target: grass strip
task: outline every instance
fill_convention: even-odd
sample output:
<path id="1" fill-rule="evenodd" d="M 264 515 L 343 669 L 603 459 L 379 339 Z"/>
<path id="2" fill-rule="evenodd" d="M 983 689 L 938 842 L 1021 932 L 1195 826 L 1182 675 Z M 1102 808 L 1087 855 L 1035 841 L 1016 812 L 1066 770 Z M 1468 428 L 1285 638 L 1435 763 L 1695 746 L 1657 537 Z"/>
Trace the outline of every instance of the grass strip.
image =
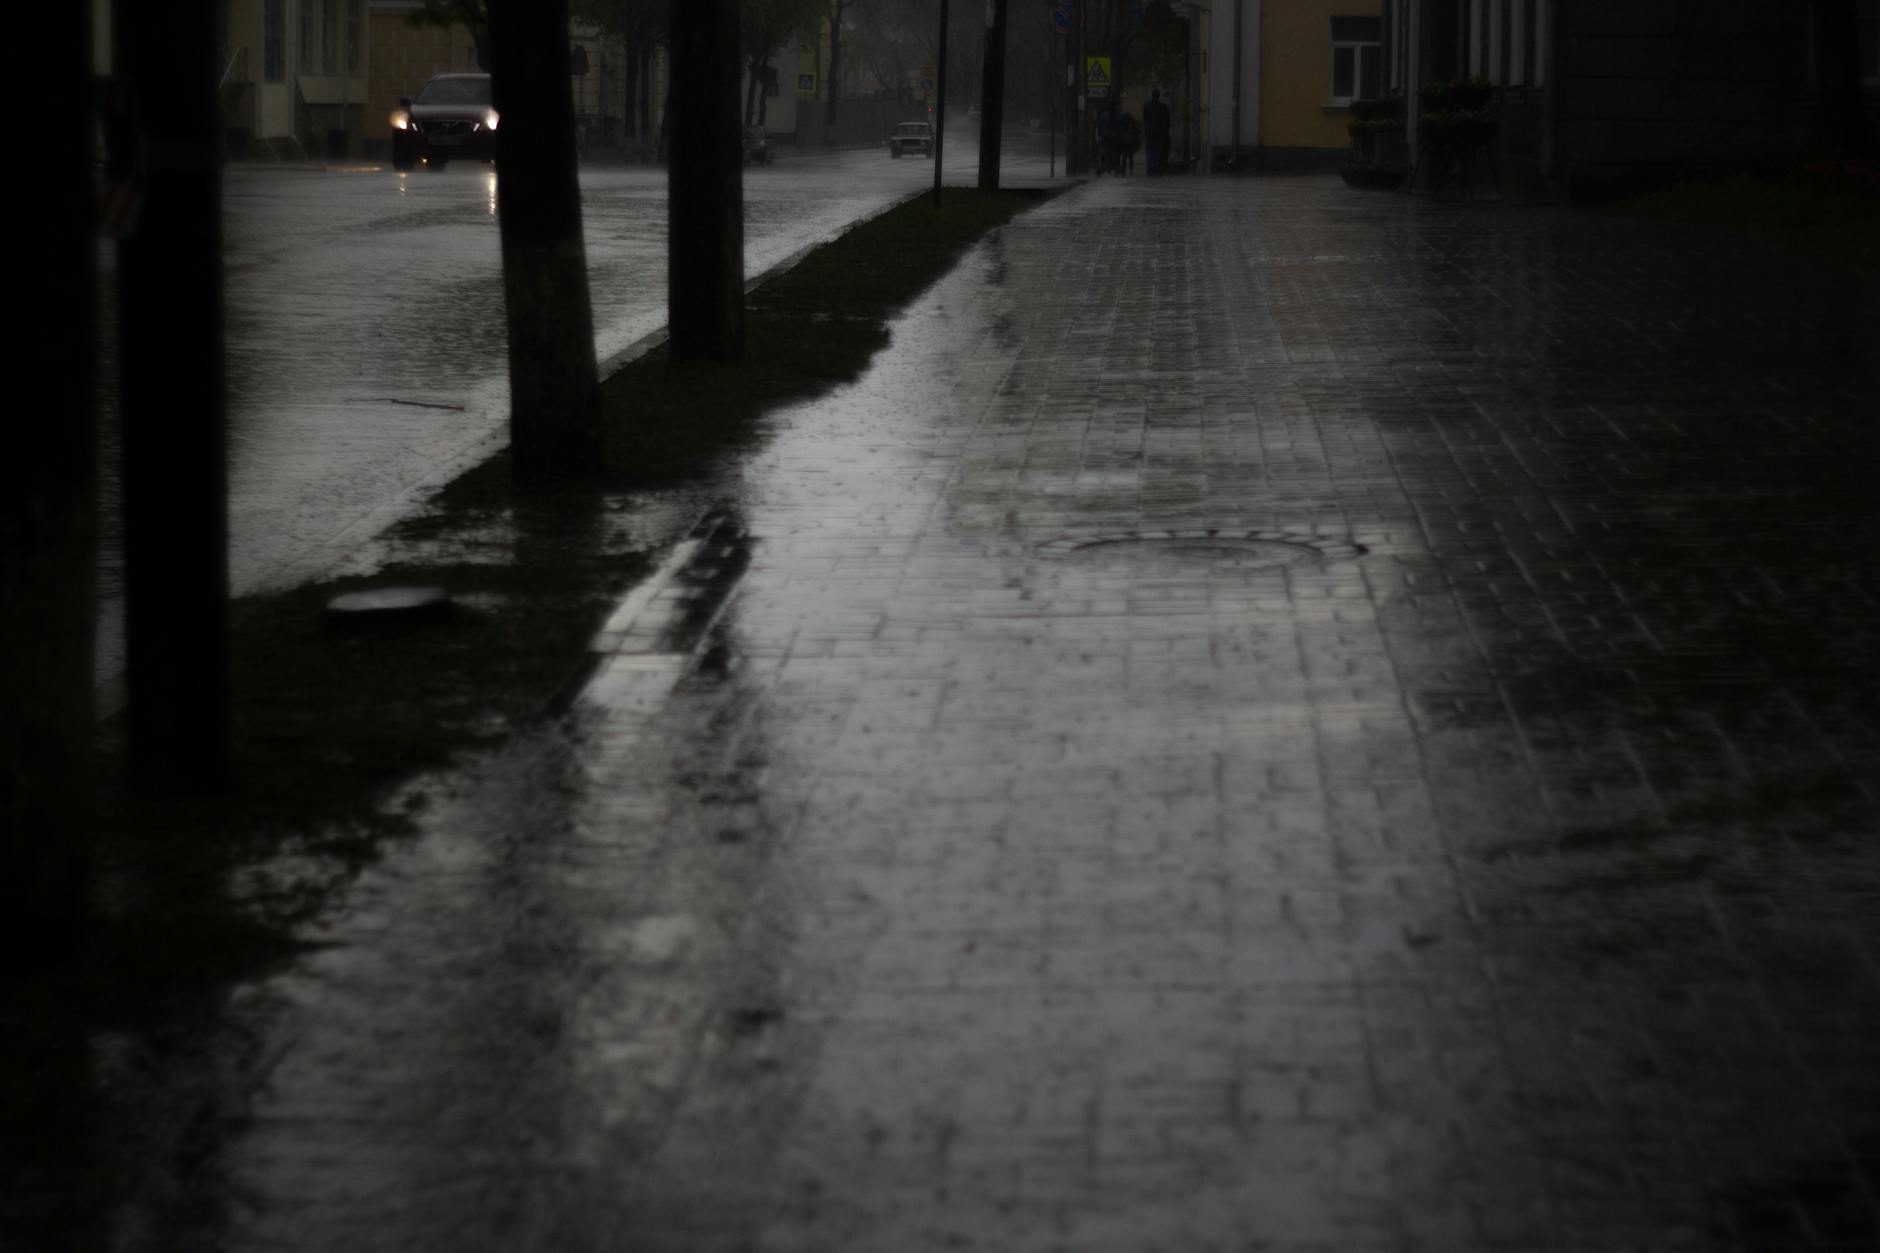
<path id="1" fill-rule="evenodd" d="M 86 1247 L 123 1198 L 164 1192 L 214 1154 L 193 1118 L 172 1135 L 150 1110 L 177 1099 L 161 1077 L 192 1065 L 232 986 L 264 974 L 296 950 L 298 925 L 318 913 L 388 841 L 410 830 L 421 788 L 390 805 L 399 784 L 491 746 L 540 715 L 580 666 L 591 631 L 651 561 L 608 522 L 621 494 L 704 477 L 762 434 L 761 414 L 857 377 L 888 339 L 887 320 L 944 273 L 965 248 L 1042 196 L 950 189 L 939 212 L 923 196 L 859 226 L 768 281 L 748 298 L 746 358 L 738 364 L 677 368 L 655 350 L 604 384 L 612 502 L 601 492 L 519 506 L 510 498 L 508 455 L 500 454 L 440 489 L 423 513 L 392 528 L 386 538 L 401 560 L 370 577 L 337 578 L 236 601 L 231 608 L 235 788 L 211 799 L 155 799 L 106 790 L 94 851 L 98 897 L 86 946 L 61 970 L 28 972 L 0 1006 L 0 1121 L 28 1132 L 0 1156 L 0 1172 L 32 1182 L 33 1204 L 0 1217 L 0 1229 L 44 1235 L 34 1247 Z M 455 598 L 450 612 L 366 628 L 340 626 L 324 610 L 334 595 L 389 583 L 441 585 Z M 103 1073 L 91 1058 L 100 1031 L 133 1041 L 135 1080 Z M 122 751 L 107 726 L 101 776 L 122 778 Z M 164 1205 L 179 1215 L 195 1203 L 173 1198 Z"/>
<path id="2" fill-rule="evenodd" d="M 1053 192 L 948 190 L 938 211 L 924 195 L 859 225 L 767 281 L 747 298 L 744 359 L 733 364 L 673 364 L 663 345 L 624 367 L 603 384 L 609 488 L 619 491 L 658 487 L 702 475 L 762 433 L 753 419 L 773 408 L 812 397 L 859 376 L 889 337 L 886 322 L 906 303 L 945 272 L 966 247 Z M 510 467 L 505 451 L 448 483 L 437 502 L 441 512 L 414 518 L 403 524 L 406 534 L 426 534 L 441 522 L 497 512 L 507 505 Z"/>

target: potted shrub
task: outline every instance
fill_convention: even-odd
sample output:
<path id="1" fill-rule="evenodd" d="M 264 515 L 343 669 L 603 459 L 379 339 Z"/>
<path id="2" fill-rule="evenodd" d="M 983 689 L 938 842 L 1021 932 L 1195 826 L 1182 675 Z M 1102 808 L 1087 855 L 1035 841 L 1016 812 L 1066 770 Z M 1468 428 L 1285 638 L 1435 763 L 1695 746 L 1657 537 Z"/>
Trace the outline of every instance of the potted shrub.
<path id="1" fill-rule="evenodd" d="M 1374 188 L 1396 188 L 1408 174 L 1407 164 L 1403 161 L 1404 101 L 1400 91 L 1394 90 L 1381 97 L 1352 100 L 1347 126 L 1353 158 L 1341 173 L 1348 186 Z"/>

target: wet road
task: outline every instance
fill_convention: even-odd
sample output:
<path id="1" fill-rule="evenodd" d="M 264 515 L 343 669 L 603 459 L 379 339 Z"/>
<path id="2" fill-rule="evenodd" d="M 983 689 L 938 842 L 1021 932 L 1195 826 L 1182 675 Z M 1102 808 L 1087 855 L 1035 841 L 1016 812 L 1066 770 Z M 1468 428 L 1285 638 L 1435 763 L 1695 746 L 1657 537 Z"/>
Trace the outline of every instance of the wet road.
<path id="1" fill-rule="evenodd" d="M 328 568 L 410 507 L 416 497 L 499 447 L 507 414 L 507 371 L 494 172 L 486 165 L 399 174 L 382 167 L 328 170 L 237 165 L 224 178 L 231 586 L 236 593 L 292 583 Z M 666 195 L 663 169 L 587 166 L 582 171 L 584 225 L 598 352 L 603 361 L 665 324 Z M 746 267 L 754 276 L 932 181 L 930 162 L 889 160 L 882 150 L 789 155 L 746 173 Z M 112 677 L 120 654 L 116 536 L 108 525 L 104 547 L 101 676 Z M 949 175 L 970 181 L 978 151 L 963 128 L 949 139 Z M 112 346 L 107 334 L 102 363 L 107 444 L 113 446 Z M 1022 146 L 1006 159 L 1013 175 L 1044 174 L 1043 157 Z M 109 306 L 109 251 L 103 281 Z"/>
<path id="2" fill-rule="evenodd" d="M 1872 283 L 1654 226 L 1544 210 L 1459 209 L 1302 178 L 1094 184 L 1018 220 L 914 306 L 867 377 L 777 418 L 774 437 L 704 498 L 646 502 L 641 525 L 717 505 L 663 576 L 702 603 L 636 595 L 600 642 L 604 664 L 576 712 L 456 776 L 426 782 L 425 835 L 392 851 L 309 936 L 323 947 L 234 1007 L 247 1058 L 203 1183 L 229 1249 L 1229 1251 L 1400 1253 L 1869 1248 L 1880 1231 L 1880 1098 L 1872 1052 L 1880 1027 L 1880 600 L 1874 584 L 1878 293 Z M 668 615 L 714 626 L 705 638 L 674 635 Z"/>

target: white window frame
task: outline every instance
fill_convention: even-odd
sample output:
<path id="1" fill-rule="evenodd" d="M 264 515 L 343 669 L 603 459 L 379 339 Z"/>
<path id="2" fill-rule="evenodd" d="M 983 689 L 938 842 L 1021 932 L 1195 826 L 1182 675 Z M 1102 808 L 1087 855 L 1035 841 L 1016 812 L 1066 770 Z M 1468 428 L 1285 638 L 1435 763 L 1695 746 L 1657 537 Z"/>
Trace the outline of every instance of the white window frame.
<path id="1" fill-rule="evenodd" d="M 1338 56 L 1341 50 L 1348 49 L 1352 50 L 1352 87 L 1354 93 L 1361 93 L 1366 78 L 1363 67 L 1369 61 L 1373 66 L 1375 79 L 1381 85 L 1387 81 L 1381 59 L 1383 46 L 1380 31 L 1380 39 L 1363 41 L 1332 40 L 1328 70 L 1328 107 L 1347 107 L 1353 99 L 1360 98 L 1357 94 L 1341 96 L 1336 93 Z"/>

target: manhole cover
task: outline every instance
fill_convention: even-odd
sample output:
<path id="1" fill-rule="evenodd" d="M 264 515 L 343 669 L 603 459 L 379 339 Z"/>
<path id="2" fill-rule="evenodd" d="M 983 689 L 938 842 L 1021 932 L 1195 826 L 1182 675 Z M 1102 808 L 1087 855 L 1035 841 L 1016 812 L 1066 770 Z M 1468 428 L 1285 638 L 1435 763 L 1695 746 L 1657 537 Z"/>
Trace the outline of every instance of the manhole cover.
<path id="1" fill-rule="evenodd" d="M 1340 541 L 1268 531 L 1246 532 L 1199 530 L 1187 531 L 1134 532 L 1090 538 L 1064 538 L 1040 546 L 1040 555 L 1122 567 L 1153 569 L 1196 569 L 1262 570 L 1360 556 L 1364 550 Z"/>
<path id="2" fill-rule="evenodd" d="M 327 603 L 327 612 L 336 619 L 357 622 L 388 619 L 436 613 L 449 607 L 452 599 L 443 588 L 429 586 L 387 586 L 338 595 Z"/>

